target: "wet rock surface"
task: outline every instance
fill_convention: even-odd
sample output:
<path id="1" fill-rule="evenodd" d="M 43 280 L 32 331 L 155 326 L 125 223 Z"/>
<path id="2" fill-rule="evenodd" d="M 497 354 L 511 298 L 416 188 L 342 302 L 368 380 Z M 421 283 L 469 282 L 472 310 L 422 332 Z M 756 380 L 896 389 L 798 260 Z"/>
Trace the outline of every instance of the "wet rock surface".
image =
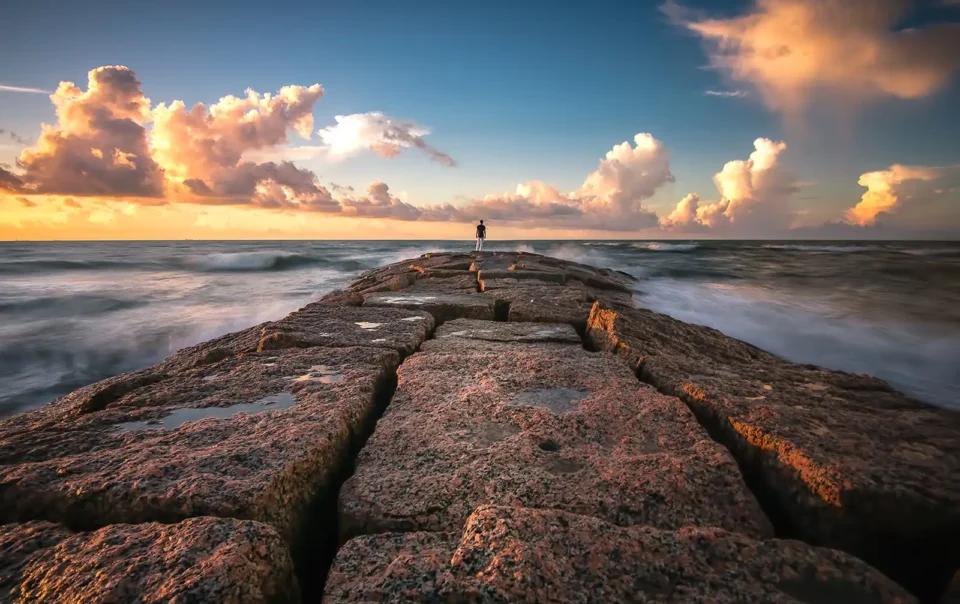
<path id="1" fill-rule="evenodd" d="M 457 531 L 477 504 L 490 503 L 555 508 L 596 516 L 622 525 L 647 524 L 675 529 L 690 524 L 720 526 L 760 536 L 773 535 L 767 519 L 744 484 L 731 454 L 708 438 L 684 404 L 639 383 L 627 368 L 608 355 L 589 353 L 576 344 L 530 345 L 522 341 L 543 327 L 536 324 L 499 333 L 502 346 L 494 350 L 469 350 L 476 341 L 452 334 L 478 328 L 476 321 L 444 325 L 427 350 L 408 358 L 399 371 L 399 386 L 374 435 L 361 452 L 354 475 L 344 484 L 339 497 L 341 535 L 402 530 Z M 504 324 L 488 323 L 492 331 Z"/>
<path id="2" fill-rule="evenodd" d="M 417 291 L 405 291 L 393 293 L 375 293 L 365 298 L 364 308 L 375 307 L 396 309 L 421 310 L 431 314 L 438 323 L 460 318 L 481 319 L 491 321 L 495 319 L 496 299 L 476 293 L 452 293 L 430 289 Z"/>
<path id="3" fill-rule="evenodd" d="M 377 396 L 399 361 L 396 351 L 366 347 L 295 349 L 246 354 L 185 371 L 172 378 L 134 390 L 94 413 L 66 414 L 42 428 L 7 434 L 0 423 L 0 522 L 34 519 L 54 520 L 75 528 L 93 528 L 119 522 L 174 521 L 192 516 L 211 515 L 262 520 L 274 525 L 283 536 L 293 539 L 312 500 L 318 497 L 345 462 L 352 445 L 377 412 Z M 177 422 L 185 412 L 189 422 Z"/>
<path id="4" fill-rule="evenodd" d="M 935 599 L 960 563 L 960 414 L 924 405 L 903 395 L 875 378 L 791 363 L 709 328 L 687 324 L 651 311 L 614 309 L 599 304 L 591 317 L 587 334 L 597 348 L 621 355 L 648 382 L 686 402 L 715 437 L 728 446 L 769 499 L 768 508 L 781 515 L 787 531 L 811 543 L 842 549 L 858 555 L 929 599 Z"/>
<path id="5" fill-rule="evenodd" d="M 471 514 L 463 529 L 445 533 L 418 532 L 371 535 L 353 539 L 342 548 L 329 576 L 324 602 L 331 604 L 354 602 L 593 602 L 736 603 L 751 602 L 794 603 L 905 604 L 916 601 L 904 590 L 865 563 L 843 552 L 812 547 L 796 541 L 761 540 L 716 528 L 688 527 L 671 532 L 647 526 L 622 527 L 598 519 L 552 510 L 481 506 Z"/>
<path id="6" fill-rule="evenodd" d="M 434 339 L 425 342 L 422 351 L 461 352 L 470 352 L 480 350 L 503 350 L 513 348 L 518 344 L 542 345 L 555 344 L 582 346 L 582 339 L 571 326 L 557 323 L 523 323 L 480 321 L 465 319 L 458 319 L 444 324 L 435 332 Z"/>
<path id="7" fill-rule="evenodd" d="M 196 518 L 176 524 L 113 525 L 91 533 L 75 534 L 58 525 L 43 522 L 0 525 L 0 601 L 15 603 L 74 602 L 149 602 L 296 603 L 301 599 L 291 560 L 284 542 L 273 529 L 262 523 L 226 519 Z"/>

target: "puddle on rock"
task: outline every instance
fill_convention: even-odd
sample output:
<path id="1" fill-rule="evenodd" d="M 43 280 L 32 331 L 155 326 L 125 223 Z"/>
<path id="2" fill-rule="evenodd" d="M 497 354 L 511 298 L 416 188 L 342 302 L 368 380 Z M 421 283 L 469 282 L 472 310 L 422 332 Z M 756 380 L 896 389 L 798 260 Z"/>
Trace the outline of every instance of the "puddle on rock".
<path id="1" fill-rule="evenodd" d="M 436 299 L 436 296 L 408 295 L 404 296 L 386 296 L 380 299 L 383 303 L 390 304 L 423 304 Z"/>
<path id="2" fill-rule="evenodd" d="M 415 321 L 420 321 L 425 320 L 424 317 L 416 316 L 412 317 L 408 317 L 399 320 L 404 321 L 412 322 Z"/>
<path id="3" fill-rule="evenodd" d="M 375 339 L 371 340 L 371 343 L 383 343 L 387 342 L 387 339 L 385 338 L 377 338 L 379 339 Z"/>
<path id="4" fill-rule="evenodd" d="M 204 381 L 210 381 L 218 379 L 221 377 L 220 374 L 212 374 L 214 375 L 205 376 L 201 378 Z"/>
<path id="5" fill-rule="evenodd" d="M 519 393 L 507 406 L 532 406 L 545 408 L 554 413 L 566 413 L 576 409 L 578 401 L 588 396 L 589 391 L 564 388 L 554 388 L 523 392 Z"/>
<path id="6" fill-rule="evenodd" d="M 363 329 L 368 330 L 375 330 L 382 326 L 382 323 L 366 322 L 357 322 L 355 324 Z"/>
<path id="7" fill-rule="evenodd" d="M 265 411 L 286 409 L 291 407 L 297 403 L 296 397 L 287 392 L 282 392 L 264 397 L 253 402 L 233 405 L 226 407 L 185 408 L 177 409 L 162 418 L 145 421 L 138 421 L 121 423 L 114 426 L 119 431 L 175 429 L 184 424 L 209 418 L 226 419 L 240 413 L 257 413 Z"/>
<path id="8" fill-rule="evenodd" d="M 290 378 L 297 382 L 312 381 L 328 384 L 336 383 L 342 379 L 343 374 L 334 368 L 324 365 L 311 366 L 308 372 L 302 376 Z"/>

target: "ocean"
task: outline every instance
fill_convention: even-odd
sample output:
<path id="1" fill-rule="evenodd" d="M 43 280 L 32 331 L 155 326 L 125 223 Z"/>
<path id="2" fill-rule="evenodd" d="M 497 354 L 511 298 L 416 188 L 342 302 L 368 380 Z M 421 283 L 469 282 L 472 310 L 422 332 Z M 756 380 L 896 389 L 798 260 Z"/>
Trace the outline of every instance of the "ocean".
<path id="1" fill-rule="evenodd" d="M 174 241 L 166 242 L 0 242 L 0 418 L 32 409 L 87 383 L 155 363 L 180 348 L 271 319 L 277 319 L 349 281 L 363 271 L 432 251 L 473 249 L 473 241 L 215 241 Z M 899 389 L 936 406 L 960 408 L 960 242 L 621 241 L 488 241 L 484 249 L 525 250 L 621 270 L 636 276 L 635 297 L 641 305 L 688 322 L 710 326 L 791 360 L 878 376 Z"/>

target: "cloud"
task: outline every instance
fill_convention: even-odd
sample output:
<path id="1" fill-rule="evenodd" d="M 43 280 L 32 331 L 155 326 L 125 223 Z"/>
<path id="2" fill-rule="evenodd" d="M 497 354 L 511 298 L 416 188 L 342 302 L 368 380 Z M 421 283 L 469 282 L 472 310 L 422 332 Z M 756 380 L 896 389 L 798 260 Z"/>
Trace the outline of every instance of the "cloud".
<path id="1" fill-rule="evenodd" d="M 32 192 L 87 195 L 156 197 L 163 195 L 163 171 L 151 157 L 144 125 L 150 120 L 150 102 L 140 90 L 140 83 L 133 71 L 121 66 L 106 66 L 89 71 L 87 91 L 83 91 L 71 82 L 62 82 L 50 98 L 55 105 L 58 122 L 55 126 L 43 125 L 42 133 L 36 145 L 22 151 L 17 162 L 22 171 L 23 188 Z"/>
<path id="2" fill-rule="evenodd" d="M 74 198 L 68 198 L 63 201 L 63 206 L 76 209 L 82 209 L 82 206 Z"/>
<path id="3" fill-rule="evenodd" d="M 720 195 L 720 201 L 704 204 L 696 193 L 692 193 L 681 200 L 671 214 L 660 220 L 660 227 L 671 230 L 699 231 L 709 228 L 758 234 L 773 232 L 788 228 L 793 217 L 789 206 L 790 196 L 798 190 L 798 184 L 790 174 L 784 170 L 779 161 L 780 155 L 788 148 L 784 142 L 777 142 L 764 138 L 759 138 L 754 141 L 755 150 L 747 160 L 735 160 L 727 162 L 721 171 L 715 174 L 713 179 Z"/>
<path id="4" fill-rule="evenodd" d="M 19 202 L 25 207 L 30 208 L 36 207 L 38 205 L 32 201 L 25 197 L 18 197 L 17 200 Z"/>
<path id="5" fill-rule="evenodd" d="M 0 191 L 19 192 L 23 186 L 22 180 L 12 173 L 4 168 L 0 167 Z"/>
<path id="6" fill-rule="evenodd" d="M 402 220 L 416 220 L 424 218 L 426 213 L 422 209 L 404 202 L 397 197 L 390 194 L 388 185 L 376 180 L 367 187 L 367 197 L 361 198 L 346 197 L 339 200 L 344 215 L 379 218 L 390 218 Z"/>
<path id="7" fill-rule="evenodd" d="M 909 29 L 895 29 L 909 11 L 908 0 L 757 0 L 747 13 L 729 18 L 710 18 L 686 9 L 672 0 L 660 7 L 672 20 L 700 36 L 707 44 L 710 64 L 734 80 L 754 84 L 765 102 L 775 110 L 794 111 L 818 91 L 842 93 L 845 97 L 863 99 L 888 96 L 906 99 L 925 97 L 940 89 L 960 65 L 960 23 L 949 23 Z"/>
<path id="8" fill-rule="evenodd" d="M 960 188 L 960 166 L 936 167 L 908 166 L 896 164 L 885 170 L 866 173 L 860 176 L 858 184 L 867 189 L 859 203 L 845 213 L 845 220 L 853 225 L 870 226 L 884 220 L 888 221 L 895 220 L 911 208 L 921 208 L 947 196 Z"/>
<path id="9" fill-rule="evenodd" d="M 365 150 L 370 150 L 384 158 L 394 158 L 407 149 L 418 149 L 425 153 L 433 160 L 451 167 L 456 165 L 455 159 L 427 144 L 423 137 L 429 135 L 430 131 L 411 122 L 391 118 L 379 112 L 334 116 L 336 123 L 317 132 L 333 157 L 348 157 Z"/>
<path id="10" fill-rule="evenodd" d="M 711 90 L 707 90 L 703 93 L 708 96 L 711 96 L 727 98 L 743 98 L 748 96 L 748 92 L 741 90 L 725 91 Z"/>
<path id="11" fill-rule="evenodd" d="M 15 86 L 7 85 L 0 84 L 0 91 L 27 93 L 47 94 L 51 94 L 51 91 L 36 88 Z"/>
<path id="12" fill-rule="evenodd" d="M 672 213 L 665 217 L 660 218 L 659 225 L 666 230 L 675 230 L 682 231 L 701 230 L 705 225 L 701 224 L 698 220 L 697 214 L 700 200 L 699 195 L 695 193 L 690 193 L 678 202 Z"/>

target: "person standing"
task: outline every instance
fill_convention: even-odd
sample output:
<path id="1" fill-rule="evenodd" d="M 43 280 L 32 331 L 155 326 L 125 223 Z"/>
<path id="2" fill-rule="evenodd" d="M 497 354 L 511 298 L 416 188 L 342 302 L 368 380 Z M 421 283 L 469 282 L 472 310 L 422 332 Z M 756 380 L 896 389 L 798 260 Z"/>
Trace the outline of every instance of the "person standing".
<path id="1" fill-rule="evenodd" d="M 477 242 L 476 247 L 476 251 L 482 251 L 483 246 L 483 242 L 486 237 L 486 228 L 484 225 L 484 221 L 480 220 L 476 228 L 476 236 Z"/>

